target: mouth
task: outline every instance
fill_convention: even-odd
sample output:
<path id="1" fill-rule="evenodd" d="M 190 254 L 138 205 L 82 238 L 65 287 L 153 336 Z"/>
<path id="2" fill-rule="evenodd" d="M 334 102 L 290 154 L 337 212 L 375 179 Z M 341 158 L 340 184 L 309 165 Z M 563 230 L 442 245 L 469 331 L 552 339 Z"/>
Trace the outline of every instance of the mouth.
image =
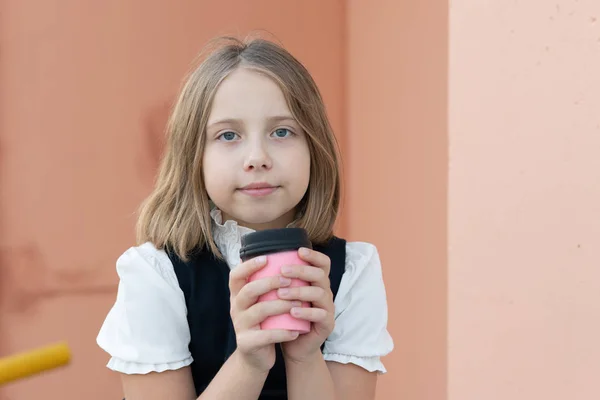
<path id="1" fill-rule="evenodd" d="M 257 183 L 253 183 L 238 189 L 241 193 L 251 196 L 256 197 L 260 197 L 269 195 L 276 191 L 280 186 L 270 184 L 261 182 Z"/>

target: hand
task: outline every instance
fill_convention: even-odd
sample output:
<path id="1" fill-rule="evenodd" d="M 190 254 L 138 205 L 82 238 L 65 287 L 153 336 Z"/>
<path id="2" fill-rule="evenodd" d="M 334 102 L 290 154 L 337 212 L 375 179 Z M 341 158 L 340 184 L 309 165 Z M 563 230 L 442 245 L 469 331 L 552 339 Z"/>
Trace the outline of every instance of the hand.
<path id="1" fill-rule="evenodd" d="M 230 301 L 231 307 L 230 311 L 236 335 L 237 349 L 241 360 L 247 365 L 261 372 L 267 372 L 273 367 L 275 360 L 275 351 L 274 344 L 293 340 L 298 337 L 298 333 L 285 330 L 260 330 L 260 323 L 269 316 L 284 314 L 289 312 L 293 307 L 302 305 L 300 301 L 280 300 L 268 301 L 257 303 L 258 297 L 273 290 L 288 286 L 292 281 L 287 278 L 277 276 L 260 279 L 247 283 L 248 277 L 265 266 L 267 258 L 263 256 L 246 261 L 235 268 L 230 272 L 229 284 L 231 296 Z"/>
<path id="2" fill-rule="evenodd" d="M 296 340 L 281 345 L 286 361 L 302 362 L 321 352 L 320 347 L 333 330 L 334 326 L 334 303 L 329 281 L 330 263 L 329 257 L 319 252 L 305 248 L 301 248 L 298 253 L 300 258 L 312 265 L 282 266 L 282 276 L 290 278 L 297 278 L 309 282 L 310 286 L 283 288 L 278 290 L 279 299 L 304 301 L 312 303 L 312 307 L 295 307 L 291 309 L 292 316 L 312 322 L 310 332 L 299 336 Z"/>

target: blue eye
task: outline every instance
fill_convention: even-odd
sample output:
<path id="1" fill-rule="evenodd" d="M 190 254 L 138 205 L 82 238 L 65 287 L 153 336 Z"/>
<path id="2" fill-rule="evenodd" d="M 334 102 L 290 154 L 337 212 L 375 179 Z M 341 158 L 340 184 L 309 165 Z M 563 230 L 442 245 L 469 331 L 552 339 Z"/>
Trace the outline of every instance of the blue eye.
<path id="1" fill-rule="evenodd" d="M 284 128 L 281 128 L 277 129 L 271 134 L 278 138 L 284 138 L 289 136 L 293 133 L 288 129 Z"/>
<path id="2" fill-rule="evenodd" d="M 227 132 L 225 132 L 220 135 L 219 135 L 218 139 L 224 141 L 234 141 L 237 137 L 238 136 L 236 133 L 229 131 Z"/>

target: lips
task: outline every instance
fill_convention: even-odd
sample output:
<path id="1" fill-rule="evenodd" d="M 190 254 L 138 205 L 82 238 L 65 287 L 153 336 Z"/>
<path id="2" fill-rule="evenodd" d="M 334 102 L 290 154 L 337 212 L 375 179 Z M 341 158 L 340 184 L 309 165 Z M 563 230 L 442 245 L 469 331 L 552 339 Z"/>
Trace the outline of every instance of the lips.
<path id="1" fill-rule="evenodd" d="M 252 183 L 243 187 L 237 190 L 243 193 L 255 197 L 259 197 L 266 196 L 276 191 L 280 187 L 278 186 L 267 183 L 261 182 L 256 183 Z"/>

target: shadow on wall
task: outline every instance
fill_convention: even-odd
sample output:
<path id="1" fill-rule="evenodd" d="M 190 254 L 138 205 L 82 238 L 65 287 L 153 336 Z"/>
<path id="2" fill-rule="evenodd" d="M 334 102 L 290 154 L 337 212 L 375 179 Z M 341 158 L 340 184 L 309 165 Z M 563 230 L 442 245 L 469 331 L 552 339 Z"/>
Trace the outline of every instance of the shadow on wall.
<path id="1" fill-rule="evenodd" d="M 150 109 L 142 124 L 142 146 L 141 150 L 138 154 L 137 161 L 138 176 L 145 187 L 152 187 L 159 166 L 162 153 L 166 143 L 166 127 L 171 110 L 173 101 L 164 101 L 164 102 Z"/>
<path id="2" fill-rule="evenodd" d="M 98 282 L 99 273 L 106 268 L 110 261 L 100 262 L 95 265 L 82 267 L 78 266 L 62 270 L 53 270 L 48 267 L 38 246 L 34 244 L 25 244 L 18 246 L 8 246 L 0 247 L 0 310 L 4 313 L 26 315 L 35 313 L 36 306 L 44 300 L 52 298 L 68 296 L 73 297 L 110 293 L 116 293 L 117 284 L 91 284 L 91 282 Z"/>
<path id="3" fill-rule="evenodd" d="M 116 292 L 117 284 L 93 284 L 93 282 L 101 282 L 100 273 L 113 265 L 115 260 L 102 260 L 88 266 L 74 266 L 70 268 L 54 270 L 48 266 L 44 256 L 36 243 L 27 243 L 10 246 L 0 243 L 0 311 L 7 313 L 26 314 L 34 312 L 36 305 L 44 299 L 67 296 L 75 297 Z M 171 101 L 165 102 L 151 110 L 144 122 L 142 150 L 139 154 L 137 163 L 138 175 L 144 186 L 150 187 L 153 183 L 165 142 L 165 127 L 171 107 Z M 3 157 L 0 151 L 0 163 Z"/>

